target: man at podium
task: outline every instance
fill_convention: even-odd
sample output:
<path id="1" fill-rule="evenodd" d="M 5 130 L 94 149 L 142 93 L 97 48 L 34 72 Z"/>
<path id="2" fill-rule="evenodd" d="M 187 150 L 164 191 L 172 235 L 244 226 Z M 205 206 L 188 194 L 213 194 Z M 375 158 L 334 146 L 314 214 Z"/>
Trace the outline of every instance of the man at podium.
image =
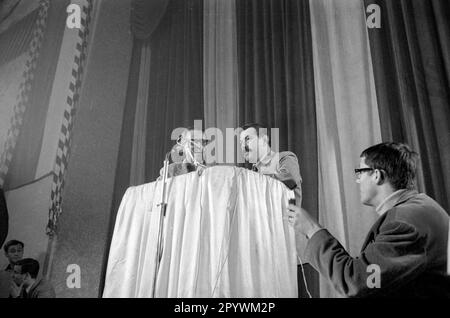
<path id="1" fill-rule="evenodd" d="M 205 169 L 202 174 L 197 173 L 202 169 L 204 138 L 188 128 L 181 136 L 173 150 L 178 157 L 171 160 L 178 164 L 193 165 L 195 173 L 185 173 L 181 170 L 174 170 L 173 178 L 168 178 L 165 183 L 158 181 L 128 188 L 118 210 L 108 261 L 103 297 L 200 297 L 253 298 L 298 297 L 297 254 L 293 223 L 288 220 L 284 211 L 295 194 L 275 177 L 297 187 L 301 180 L 297 165 L 297 173 L 289 177 L 287 169 L 273 159 L 278 155 L 263 143 L 269 139 L 261 135 L 260 150 L 266 150 L 266 155 L 257 166 L 258 172 L 274 176 L 266 177 L 240 167 L 218 164 Z M 255 135 L 245 141 L 253 149 Z M 173 134 L 175 138 L 181 135 L 178 131 Z M 164 165 L 166 173 L 168 155 Z M 281 157 L 292 159 L 290 155 Z"/>
<path id="2" fill-rule="evenodd" d="M 178 138 L 170 153 L 173 163 L 170 164 L 168 168 L 168 177 L 172 177 L 196 171 L 200 174 L 206 167 L 204 157 L 204 148 L 207 142 L 205 135 L 201 130 L 197 130 L 193 128 L 187 128 Z M 163 174 L 163 167 L 160 170 L 160 176 L 158 180 L 162 178 Z"/>
<path id="3" fill-rule="evenodd" d="M 297 207 L 302 205 L 302 181 L 297 156 L 292 152 L 287 151 L 281 152 L 276 152 L 271 149 L 271 141 L 266 128 L 257 123 L 250 123 L 242 126 L 242 130 L 239 137 L 242 152 L 245 160 L 252 165 L 252 170 L 259 173 L 270 176 L 284 183 L 290 189 L 294 191 L 296 203 Z M 297 262 L 302 263 L 301 259 L 306 247 L 307 240 L 296 230 L 296 239 L 297 253 L 300 259 Z"/>
<path id="4" fill-rule="evenodd" d="M 243 126 L 240 135 L 240 143 L 244 158 L 247 162 L 252 164 L 252 170 L 262 174 L 271 176 L 285 184 L 290 189 L 294 191 L 296 199 L 296 204 L 300 206 L 302 199 L 302 192 L 301 185 L 302 181 L 297 156 L 292 152 L 287 151 L 278 153 L 272 150 L 270 138 L 267 133 L 267 129 L 256 123 L 250 123 Z"/>

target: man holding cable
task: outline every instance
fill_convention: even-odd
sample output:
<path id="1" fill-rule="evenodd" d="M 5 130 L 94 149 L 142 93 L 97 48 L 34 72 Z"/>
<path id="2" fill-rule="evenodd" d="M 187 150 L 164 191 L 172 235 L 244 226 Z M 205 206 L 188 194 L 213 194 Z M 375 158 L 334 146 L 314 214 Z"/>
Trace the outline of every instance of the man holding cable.
<path id="1" fill-rule="evenodd" d="M 295 217 L 298 231 L 307 237 L 308 241 L 305 254 L 306 261 L 328 279 L 340 294 L 350 297 L 450 297 L 450 276 L 446 274 L 449 225 L 449 215 L 438 203 L 428 196 L 414 190 L 414 184 L 417 155 L 405 144 L 389 142 L 376 145 L 364 150 L 360 156 L 360 167 L 355 169 L 356 181 L 360 187 L 361 200 L 363 204 L 374 207 L 379 216 L 367 235 L 360 254 L 356 257 L 351 257 L 338 241 L 312 218 L 307 211 L 295 205 L 289 205 L 288 212 L 291 217 Z M 372 275 L 379 275 L 378 284 L 371 284 Z"/>

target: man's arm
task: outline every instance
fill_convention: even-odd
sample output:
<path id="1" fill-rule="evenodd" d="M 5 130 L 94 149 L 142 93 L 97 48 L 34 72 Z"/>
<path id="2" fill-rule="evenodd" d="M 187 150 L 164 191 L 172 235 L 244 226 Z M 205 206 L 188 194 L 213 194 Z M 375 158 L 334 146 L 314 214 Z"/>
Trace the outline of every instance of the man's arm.
<path id="1" fill-rule="evenodd" d="M 344 295 L 351 297 L 361 297 L 389 293 L 402 285 L 411 281 L 425 268 L 426 260 L 425 244 L 426 238 L 420 235 L 416 229 L 410 224 L 398 221 L 392 221 L 381 226 L 380 231 L 373 242 L 368 244 L 362 253 L 357 258 L 352 258 L 335 238 L 327 230 L 320 230 L 313 234 L 308 242 L 306 250 L 306 257 L 313 267 L 331 282 L 337 291 Z M 379 286 L 377 286 L 376 276 L 379 269 Z"/>
<path id="2" fill-rule="evenodd" d="M 302 180 L 300 172 L 298 160 L 295 154 L 291 152 L 280 154 L 279 164 L 275 178 L 284 183 L 289 189 L 293 190 L 295 189 L 297 200 L 301 201 L 296 203 L 300 206 L 302 197 L 302 190 L 301 186 Z"/>

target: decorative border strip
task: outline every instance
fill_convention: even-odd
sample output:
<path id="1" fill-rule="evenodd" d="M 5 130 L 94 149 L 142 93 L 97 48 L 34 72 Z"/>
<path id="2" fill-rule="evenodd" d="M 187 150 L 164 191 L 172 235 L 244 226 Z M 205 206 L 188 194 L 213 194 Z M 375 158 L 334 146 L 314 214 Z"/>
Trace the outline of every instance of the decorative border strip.
<path id="1" fill-rule="evenodd" d="M 41 0 L 39 5 L 38 14 L 33 31 L 31 40 L 27 54 L 28 54 L 26 65 L 19 88 L 19 92 L 17 96 L 17 103 L 14 107 L 14 114 L 11 120 L 10 128 L 8 129 L 7 136 L 0 158 L 0 187 L 3 187 L 9 168 L 17 141 L 23 122 L 24 115 L 29 103 L 29 96 L 34 78 L 34 74 L 39 56 L 47 23 L 48 11 L 50 4 L 50 0 Z"/>
<path id="2" fill-rule="evenodd" d="M 72 76 L 68 89 L 68 93 L 64 113 L 63 122 L 61 127 L 53 175 L 53 179 L 51 191 L 51 201 L 49 211 L 49 219 L 46 230 L 47 235 L 51 237 L 57 232 L 57 221 L 62 212 L 62 193 L 65 183 L 65 174 L 68 166 L 71 146 L 73 124 L 76 111 L 78 106 L 82 79 L 84 68 L 86 62 L 89 32 L 89 28 L 91 21 L 91 17 L 93 6 L 93 0 L 86 0 L 82 7 L 81 27 L 79 31 L 71 76 Z"/>

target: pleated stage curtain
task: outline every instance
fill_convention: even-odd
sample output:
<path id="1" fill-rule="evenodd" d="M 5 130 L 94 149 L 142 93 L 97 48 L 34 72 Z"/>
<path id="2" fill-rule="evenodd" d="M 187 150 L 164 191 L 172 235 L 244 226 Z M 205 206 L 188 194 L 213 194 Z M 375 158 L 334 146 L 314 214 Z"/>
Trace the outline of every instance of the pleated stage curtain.
<path id="1" fill-rule="evenodd" d="M 239 101 L 238 123 L 259 122 L 269 128 L 279 128 L 279 151 L 290 150 L 298 156 L 302 179 L 303 199 L 302 206 L 318 218 L 317 190 L 318 186 L 317 163 L 317 140 L 313 61 L 309 2 L 302 0 L 238 0 L 236 4 L 237 26 Z M 311 294 L 315 297 L 319 296 L 318 274 L 309 265 L 305 265 L 306 278 Z M 302 273 L 299 266 L 298 278 L 301 297 L 309 297 L 303 282 Z M 299 235 L 299 244 L 304 245 L 306 240 Z"/>
<path id="2" fill-rule="evenodd" d="M 316 98 L 317 127 L 319 150 L 318 158 L 319 166 L 319 201 L 320 221 L 342 244 L 354 256 L 358 255 L 365 236 L 376 218 L 372 208 L 364 207 L 360 204 L 359 188 L 355 181 L 353 169 L 359 165 L 359 156 L 362 150 L 381 141 L 380 124 L 375 92 L 369 46 L 365 25 L 362 2 L 358 0 L 347 0 L 343 6 L 340 2 L 323 0 L 310 0 L 314 55 L 314 75 Z M 321 297 L 340 297 L 325 279 L 321 279 L 320 291 Z"/>
<path id="3" fill-rule="evenodd" d="M 226 128 L 236 128 L 238 125 L 238 83 L 239 79 L 238 75 L 236 29 L 236 0 L 204 0 L 204 51 L 203 55 L 204 59 L 204 101 L 205 123 L 205 127 L 215 127 L 221 130 L 225 137 Z M 225 149 L 218 149 L 217 151 L 225 152 Z"/>
<path id="4" fill-rule="evenodd" d="M 111 240 L 117 213 L 122 197 L 129 186 L 151 182 L 157 178 L 166 153 L 170 150 L 175 141 L 171 140 L 171 133 L 174 128 L 192 126 L 195 119 L 204 119 L 203 96 L 203 0 L 174 0 L 160 1 L 134 0 L 132 4 L 131 17 L 131 28 L 134 33 L 134 40 L 124 117 L 122 128 L 108 236 L 106 244 L 99 294 L 101 297 L 105 279 L 105 274 Z"/>
<path id="5" fill-rule="evenodd" d="M 283 217 L 289 200 L 295 194 L 279 181 L 241 168 L 229 167 L 213 167 L 206 170 L 200 177 L 195 172 L 169 179 L 167 183 L 167 211 L 164 219 L 163 250 L 156 284 L 155 297 L 243 297 L 247 298 L 272 297 L 297 297 L 296 271 L 297 267 L 296 252 L 293 226 Z M 155 259 L 160 215 L 158 205 L 161 199 L 162 181 L 129 188 L 125 194 L 119 209 L 111 247 L 103 297 L 153 297 L 153 283 L 155 275 Z"/>
<path id="6" fill-rule="evenodd" d="M 214 126 L 220 128 L 236 127 L 246 122 L 259 122 L 268 127 L 279 128 L 279 150 L 291 150 L 298 156 L 303 182 L 303 206 L 336 236 L 352 255 L 357 255 L 367 231 L 376 217 L 372 210 L 361 205 L 358 188 L 353 176 L 353 168 L 358 165 L 360 152 L 371 145 L 388 140 L 408 142 L 421 156 L 418 179 L 419 189 L 432 196 L 449 211 L 450 149 L 450 96 L 449 92 L 450 48 L 450 3 L 445 0 L 413 0 L 409 1 L 361 0 L 332 1 L 328 0 L 222 0 L 184 1 L 180 0 L 154 1 L 135 0 L 131 14 L 132 29 L 136 37 L 128 90 L 111 216 L 111 238 L 119 205 L 128 186 L 152 181 L 158 176 L 164 155 L 173 143 L 170 139 L 172 128 L 192 126 L 194 119 L 205 119 L 205 128 Z M 313 296 L 324 297 L 341 297 L 307 265 L 305 279 Z M 381 5 L 381 29 L 368 29 L 366 6 L 373 3 Z M 307 297 L 300 267 L 298 273 L 299 297 Z M 143 295 L 149 291 L 140 288 L 132 295 Z"/>
<path id="7" fill-rule="evenodd" d="M 146 178 L 147 182 L 154 180 L 159 176 L 159 172 L 166 153 L 170 150 L 174 143 L 171 139 L 171 134 L 174 128 L 192 126 L 195 119 L 203 120 L 204 115 L 203 98 L 203 0 L 170 0 L 165 13 L 150 39 L 151 59 L 148 98 L 146 153 Z"/>
<path id="8" fill-rule="evenodd" d="M 450 211 L 450 64 L 450 2 L 446 0 L 420 0 L 404 1 L 366 0 L 365 5 L 376 4 L 381 7 L 381 28 L 369 30 L 370 40 L 383 140 L 390 141 L 407 142 L 420 156 L 420 161 L 417 178 L 419 190 L 428 194 L 444 207 L 445 211 Z"/>

